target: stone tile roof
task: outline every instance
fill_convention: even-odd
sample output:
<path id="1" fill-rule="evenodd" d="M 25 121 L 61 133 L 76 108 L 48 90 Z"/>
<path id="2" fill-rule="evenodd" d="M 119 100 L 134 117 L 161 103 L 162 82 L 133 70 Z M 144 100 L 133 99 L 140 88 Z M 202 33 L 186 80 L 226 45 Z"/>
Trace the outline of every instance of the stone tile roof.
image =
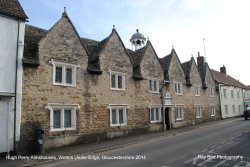
<path id="1" fill-rule="evenodd" d="M 23 20 L 29 19 L 28 18 L 20 4 L 18 0 L 0 0 L 0 14 L 15 18 Z"/>
<path id="2" fill-rule="evenodd" d="M 203 88 L 207 88 L 206 77 L 206 73 L 208 68 L 209 70 L 209 67 L 207 63 L 205 62 L 202 64 L 204 65 L 198 66 L 198 70 L 200 74 L 202 81 L 202 86 Z"/>
<path id="3" fill-rule="evenodd" d="M 186 78 L 186 83 L 188 86 L 192 86 L 191 80 L 190 79 L 190 75 L 193 62 L 194 64 L 194 59 L 192 56 L 191 60 L 190 60 L 186 62 L 182 63 L 182 65 Z"/>
<path id="4" fill-rule="evenodd" d="M 148 42 L 147 45 L 142 48 L 139 49 L 135 51 L 133 51 L 129 49 L 127 49 L 127 50 L 130 55 L 133 62 L 133 78 L 136 79 L 140 80 L 144 78 L 143 77 L 141 71 L 141 67 L 140 65 L 143 58 L 146 50 L 148 46 Z"/>
<path id="5" fill-rule="evenodd" d="M 249 88 L 242 83 L 235 79 L 229 75 L 224 74 L 215 70 L 211 69 L 212 74 L 214 78 L 217 82 L 225 84 L 231 86 L 233 86 L 241 88 L 247 89 Z"/>
<path id="6" fill-rule="evenodd" d="M 42 37 L 44 37 L 47 33 L 49 31 L 40 28 L 29 25 L 26 25 L 25 28 L 24 46 L 24 48 L 23 61 L 24 65 L 35 66 L 39 65 L 38 50 L 38 43 Z"/>
<path id="7" fill-rule="evenodd" d="M 167 80 L 169 80 L 169 74 L 168 73 L 172 58 L 175 51 L 176 50 L 172 49 L 171 53 L 168 55 L 160 59 L 160 61 L 164 70 L 164 78 Z"/>

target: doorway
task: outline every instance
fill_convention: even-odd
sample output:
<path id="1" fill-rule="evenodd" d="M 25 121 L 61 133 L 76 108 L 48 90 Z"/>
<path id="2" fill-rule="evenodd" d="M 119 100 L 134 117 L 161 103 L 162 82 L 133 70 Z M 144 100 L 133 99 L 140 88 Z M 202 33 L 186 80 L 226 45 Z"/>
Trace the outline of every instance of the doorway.
<path id="1" fill-rule="evenodd" d="M 169 114 L 170 114 L 169 110 L 170 112 L 170 108 L 165 108 L 165 119 L 166 129 L 169 130 L 171 129 L 170 124 L 170 119 L 168 118 L 170 118 Z"/>

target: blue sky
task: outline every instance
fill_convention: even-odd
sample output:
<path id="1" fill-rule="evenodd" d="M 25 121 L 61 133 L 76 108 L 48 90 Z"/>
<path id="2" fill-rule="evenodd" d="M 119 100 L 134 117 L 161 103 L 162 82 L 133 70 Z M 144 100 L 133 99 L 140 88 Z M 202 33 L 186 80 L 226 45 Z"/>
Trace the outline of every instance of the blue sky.
<path id="1" fill-rule="evenodd" d="M 181 61 L 184 62 L 190 59 L 192 55 L 196 58 L 199 50 L 203 56 L 204 52 L 203 38 L 206 38 L 205 44 L 206 58 L 211 68 L 218 71 L 221 66 L 226 65 L 228 74 L 239 80 L 245 84 L 250 86 L 250 77 L 248 71 L 250 56 L 249 44 L 250 34 L 250 25 L 249 21 L 250 11 L 248 8 L 250 5 L 250 1 L 246 0 L 73 0 L 19 0 L 29 18 L 28 24 L 49 30 L 60 18 L 65 6 L 70 18 L 81 37 L 89 38 L 100 41 L 108 36 L 111 32 L 114 24 L 116 29 L 127 48 L 131 48 L 130 39 L 132 35 L 136 32 L 136 28 L 139 28 L 140 32 L 151 41 L 159 57 L 162 57 L 170 53 L 173 45 Z"/>

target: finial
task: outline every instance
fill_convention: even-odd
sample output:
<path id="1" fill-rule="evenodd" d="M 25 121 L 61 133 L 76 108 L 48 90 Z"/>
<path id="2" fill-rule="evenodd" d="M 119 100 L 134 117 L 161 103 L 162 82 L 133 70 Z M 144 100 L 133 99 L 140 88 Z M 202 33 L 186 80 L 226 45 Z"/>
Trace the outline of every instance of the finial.
<path id="1" fill-rule="evenodd" d="M 115 25 L 113 25 L 113 29 L 115 29 Z"/>
<path id="2" fill-rule="evenodd" d="M 66 16 L 67 15 L 66 11 L 66 7 L 64 7 L 64 12 L 62 13 L 62 17 Z"/>
<path id="3" fill-rule="evenodd" d="M 136 30 L 137 34 L 139 31 L 138 27 Z"/>
<path id="4" fill-rule="evenodd" d="M 174 46 L 172 44 L 172 49 L 174 49 Z"/>

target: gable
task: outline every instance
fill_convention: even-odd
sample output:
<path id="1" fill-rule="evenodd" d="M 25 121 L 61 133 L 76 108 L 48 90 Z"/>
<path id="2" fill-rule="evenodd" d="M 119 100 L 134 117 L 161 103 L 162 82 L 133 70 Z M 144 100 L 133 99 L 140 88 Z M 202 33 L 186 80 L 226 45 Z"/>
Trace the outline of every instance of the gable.
<path id="1" fill-rule="evenodd" d="M 142 75 L 144 78 L 149 77 L 159 78 L 163 77 L 164 70 L 163 72 L 163 70 L 160 62 L 157 55 L 156 54 L 152 46 L 149 41 L 149 44 L 145 47 L 147 47 L 143 57 L 140 64 L 141 68 Z"/>
<path id="2" fill-rule="evenodd" d="M 64 13 L 62 17 L 47 33 L 39 42 L 39 56 L 41 55 L 45 56 L 45 60 L 49 61 L 52 59 L 59 61 L 77 63 L 80 61 L 83 62 L 87 62 L 87 51 L 82 44 L 80 38 L 73 25 L 68 17 L 66 13 Z"/>
<path id="3" fill-rule="evenodd" d="M 132 76 L 133 65 L 130 57 L 124 45 L 115 29 L 113 29 L 112 32 L 108 38 L 106 38 L 102 47 L 98 54 L 99 54 L 101 66 L 101 70 L 112 70 L 120 72 L 125 72 L 129 71 L 129 72 Z"/>
<path id="4" fill-rule="evenodd" d="M 183 69 L 179 60 L 179 59 L 176 54 L 173 54 L 173 56 L 170 63 L 169 70 L 168 72 L 170 81 L 173 81 L 186 82 L 185 79 L 185 75 Z"/>
<path id="5" fill-rule="evenodd" d="M 208 65 L 206 65 L 206 71 L 205 80 L 208 86 L 215 86 L 215 81 L 212 74 Z"/>
<path id="6" fill-rule="evenodd" d="M 199 71 L 198 70 L 197 66 L 193 59 L 191 59 L 192 63 L 190 72 L 189 76 L 191 80 L 191 83 L 194 84 L 201 85 L 202 83 L 202 82 Z"/>

